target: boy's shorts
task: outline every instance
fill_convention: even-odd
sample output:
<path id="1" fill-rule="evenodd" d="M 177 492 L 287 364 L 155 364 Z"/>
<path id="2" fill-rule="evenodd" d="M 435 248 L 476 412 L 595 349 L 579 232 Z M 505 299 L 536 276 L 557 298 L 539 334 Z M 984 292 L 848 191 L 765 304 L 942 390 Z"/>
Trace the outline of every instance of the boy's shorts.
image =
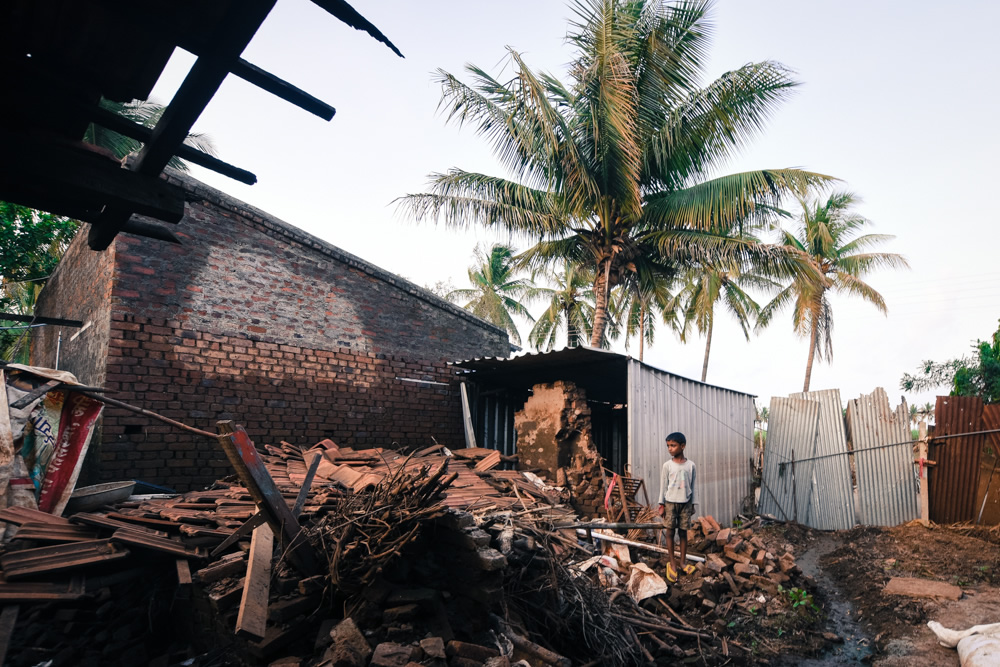
<path id="1" fill-rule="evenodd" d="M 690 530 L 693 516 L 693 503 L 675 503 L 667 502 L 664 506 L 664 515 L 663 520 L 666 527 L 682 530 Z"/>

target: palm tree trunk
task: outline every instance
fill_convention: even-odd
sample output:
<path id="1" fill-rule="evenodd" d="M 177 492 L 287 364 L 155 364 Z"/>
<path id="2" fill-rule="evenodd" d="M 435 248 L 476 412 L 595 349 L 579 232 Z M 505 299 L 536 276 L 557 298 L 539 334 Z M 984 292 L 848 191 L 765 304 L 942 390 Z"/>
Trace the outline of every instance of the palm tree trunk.
<path id="1" fill-rule="evenodd" d="M 590 346 L 596 348 L 602 347 L 607 321 L 608 295 L 609 288 L 607 275 L 602 275 L 600 271 L 595 279 L 595 308 L 593 328 Z"/>
<path id="2" fill-rule="evenodd" d="M 811 378 L 811 374 L 815 352 L 818 341 L 818 316 L 813 313 L 812 320 L 812 329 L 810 339 L 810 345 L 806 371 L 804 383 L 803 392 L 808 392 Z"/>
<path id="3" fill-rule="evenodd" d="M 643 362 L 644 346 L 645 320 L 646 312 L 646 308 L 644 302 L 640 306 L 640 325 L 639 330 L 640 340 L 639 361 Z"/>
<path id="4" fill-rule="evenodd" d="M 709 323 L 707 333 L 707 338 L 701 380 L 702 382 L 706 382 L 708 365 L 711 346 L 714 321 L 713 319 L 709 319 Z"/>
<path id="5" fill-rule="evenodd" d="M 566 305 L 563 312 L 566 321 L 567 333 L 567 348 L 574 348 L 580 345 L 580 333 L 577 328 L 573 319 L 570 306 Z"/>

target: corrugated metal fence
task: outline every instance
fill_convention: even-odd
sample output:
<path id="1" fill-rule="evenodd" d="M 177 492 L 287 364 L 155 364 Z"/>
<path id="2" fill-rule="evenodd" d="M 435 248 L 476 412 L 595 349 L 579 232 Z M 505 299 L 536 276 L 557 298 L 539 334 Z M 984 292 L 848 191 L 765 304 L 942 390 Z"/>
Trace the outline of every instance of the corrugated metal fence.
<path id="1" fill-rule="evenodd" d="M 740 510 L 743 499 L 749 495 L 751 482 L 751 460 L 753 453 L 753 424 L 756 411 L 752 396 L 701 383 L 655 369 L 630 358 L 628 400 L 629 457 L 633 475 L 645 479 L 653 502 L 659 491 L 660 469 L 667 457 L 664 438 L 673 431 L 683 432 L 687 440 L 686 454 L 697 466 L 696 491 L 696 515 L 712 515 L 721 525 L 728 525 Z"/>
<path id="2" fill-rule="evenodd" d="M 928 470 L 930 519 L 939 523 L 951 523 L 976 519 L 976 500 L 985 435 L 981 433 L 983 405 L 978 397 L 940 397 L 936 400 L 934 437 L 968 434 L 931 443 L 929 458 L 937 464 Z"/>
<path id="3" fill-rule="evenodd" d="M 854 525 L 854 504 L 839 390 L 823 391 L 793 394 L 788 398 L 772 397 L 765 454 L 760 511 L 824 530 L 846 529 Z"/>
<path id="4" fill-rule="evenodd" d="M 846 418 L 853 446 L 849 446 L 838 389 L 794 394 L 788 398 L 772 397 L 767 436 L 759 511 L 824 530 L 848 529 L 856 524 L 859 514 L 862 522 L 871 525 L 895 525 L 915 518 L 917 513 L 917 490 L 912 467 L 912 445 L 907 427 L 908 413 L 905 401 L 893 412 L 883 389 L 878 389 L 872 394 L 850 401 Z M 859 505 L 856 512 L 852 455 L 856 469 Z"/>
<path id="5" fill-rule="evenodd" d="M 914 474 L 913 453 L 907 406 L 904 400 L 893 412 L 886 393 L 881 387 L 872 393 L 847 402 L 847 423 L 853 448 L 857 478 L 860 523 L 867 525 L 895 526 L 917 518 L 919 513 L 917 480 Z"/>

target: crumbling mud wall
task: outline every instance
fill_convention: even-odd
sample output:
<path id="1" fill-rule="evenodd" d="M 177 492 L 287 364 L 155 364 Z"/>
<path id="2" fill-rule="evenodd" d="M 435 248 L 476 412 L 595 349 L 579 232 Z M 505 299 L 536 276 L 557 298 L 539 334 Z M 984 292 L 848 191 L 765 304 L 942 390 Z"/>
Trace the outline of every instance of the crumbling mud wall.
<path id="1" fill-rule="evenodd" d="M 568 486 L 571 492 L 571 501 L 575 510 L 584 515 L 598 514 L 602 505 L 601 493 L 604 487 L 601 458 L 592 439 L 591 412 L 587 404 L 585 391 L 569 381 L 558 381 L 551 384 L 540 384 L 533 387 L 532 393 L 522 409 L 515 414 L 515 424 L 519 462 L 523 468 L 540 468 L 546 478 L 558 486 Z"/>

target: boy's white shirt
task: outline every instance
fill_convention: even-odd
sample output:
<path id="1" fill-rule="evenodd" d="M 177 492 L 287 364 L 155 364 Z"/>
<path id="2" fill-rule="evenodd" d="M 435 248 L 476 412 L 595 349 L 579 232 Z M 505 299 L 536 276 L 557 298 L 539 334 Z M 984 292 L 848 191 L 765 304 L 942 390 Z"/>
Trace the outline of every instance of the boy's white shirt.
<path id="1" fill-rule="evenodd" d="M 696 473 L 695 463 L 688 458 L 683 464 L 678 464 L 671 458 L 666 461 L 661 470 L 659 503 L 663 504 L 667 502 L 676 503 L 686 503 L 694 501 L 694 493 Z"/>

